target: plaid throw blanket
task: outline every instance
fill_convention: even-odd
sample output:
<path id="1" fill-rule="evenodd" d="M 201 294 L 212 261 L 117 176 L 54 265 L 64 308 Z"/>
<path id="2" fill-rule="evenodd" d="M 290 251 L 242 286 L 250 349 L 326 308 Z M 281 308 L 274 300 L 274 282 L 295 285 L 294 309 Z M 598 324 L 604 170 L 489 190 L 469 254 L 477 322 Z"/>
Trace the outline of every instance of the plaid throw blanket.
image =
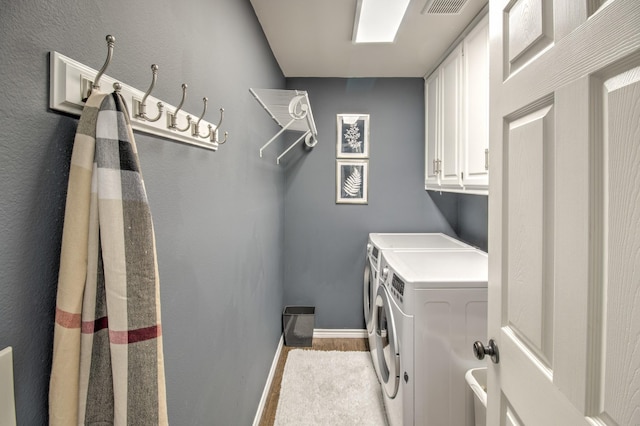
<path id="1" fill-rule="evenodd" d="M 159 284 L 153 227 L 126 105 L 120 94 L 95 93 L 88 100 L 79 122 L 72 155 L 65 215 L 56 308 L 53 361 L 49 394 L 50 425 L 167 425 L 166 399 L 160 311 Z"/>

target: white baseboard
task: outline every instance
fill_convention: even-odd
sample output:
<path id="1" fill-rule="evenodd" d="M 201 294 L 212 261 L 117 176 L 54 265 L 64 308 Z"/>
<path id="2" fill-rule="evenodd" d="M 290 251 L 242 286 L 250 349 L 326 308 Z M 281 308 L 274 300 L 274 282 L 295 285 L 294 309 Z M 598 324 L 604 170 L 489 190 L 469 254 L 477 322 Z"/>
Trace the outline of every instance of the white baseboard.
<path id="1" fill-rule="evenodd" d="M 270 390 L 271 386 L 273 380 L 284 342 L 284 335 L 281 335 L 272 363 L 266 382 L 253 423 L 253 426 L 259 426 L 260 421 L 263 413 Z"/>
<path id="2" fill-rule="evenodd" d="M 368 334 L 366 329 L 314 329 L 313 337 L 316 338 L 366 338 Z"/>

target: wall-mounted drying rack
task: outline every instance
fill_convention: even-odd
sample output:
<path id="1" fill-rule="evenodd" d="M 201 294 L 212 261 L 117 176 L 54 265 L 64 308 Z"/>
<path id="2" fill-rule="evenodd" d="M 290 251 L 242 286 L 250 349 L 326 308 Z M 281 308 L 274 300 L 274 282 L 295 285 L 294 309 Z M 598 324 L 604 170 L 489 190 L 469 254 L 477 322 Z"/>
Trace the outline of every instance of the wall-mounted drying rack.
<path id="1" fill-rule="evenodd" d="M 147 91 L 143 92 L 120 82 L 104 74 L 112 58 L 115 38 L 109 35 L 107 39 L 108 50 L 107 59 L 99 72 L 53 50 L 50 55 L 50 108 L 79 116 L 84 108 L 84 103 L 93 89 L 98 89 L 105 83 L 118 89 L 129 106 L 131 126 L 135 130 L 216 151 L 227 140 L 228 132 L 225 132 L 223 141 L 219 139 L 219 130 L 224 114 L 224 109 L 220 107 L 220 116 L 217 125 L 202 120 L 207 110 L 208 98 L 203 98 L 203 111 L 197 120 L 193 120 L 193 116 L 182 109 L 186 97 L 187 85 L 182 83 L 182 98 L 177 108 L 150 95 L 156 83 L 159 67 L 155 64 L 151 65 L 152 81 Z M 149 104 L 153 104 L 152 111 L 148 111 Z M 167 119 L 161 120 L 163 114 Z"/>
<path id="2" fill-rule="evenodd" d="M 304 139 L 306 147 L 313 148 L 317 143 L 317 130 L 309 101 L 307 92 L 295 90 L 273 89 L 257 89 L 249 88 L 250 92 L 267 112 L 276 122 L 282 128 L 264 145 L 260 149 L 260 157 L 262 157 L 264 149 L 286 130 L 305 132 L 276 159 L 277 164 L 280 164 L 280 159 L 290 151 L 293 147 Z"/>

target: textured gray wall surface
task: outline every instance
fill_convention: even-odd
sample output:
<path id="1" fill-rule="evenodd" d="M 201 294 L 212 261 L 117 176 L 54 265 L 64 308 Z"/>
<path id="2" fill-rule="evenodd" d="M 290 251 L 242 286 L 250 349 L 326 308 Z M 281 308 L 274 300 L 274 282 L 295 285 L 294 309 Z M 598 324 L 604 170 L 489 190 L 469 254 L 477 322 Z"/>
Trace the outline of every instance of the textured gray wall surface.
<path id="1" fill-rule="evenodd" d="M 488 251 L 488 197 L 483 195 L 461 194 L 457 194 L 458 198 L 458 206 L 457 213 L 458 219 L 456 231 L 460 238 L 484 251 Z"/>
<path id="2" fill-rule="evenodd" d="M 319 134 L 319 142 L 313 150 L 295 149 L 286 157 L 285 210 L 285 305 L 315 305 L 316 328 L 364 329 L 363 308 L 363 272 L 367 237 L 369 232 L 442 232 L 455 235 L 447 219 L 424 190 L 424 80 L 417 78 L 349 79 L 305 78 L 287 78 L 287 88 L 307 91 Z M 365 205 L 336 205 L 336 113 L 370 114 L 369 203 Z M 449 201 L 444 202 L 453 217 L 456 211 Z"/>
<path id="3" fill-rule="evenodd" d="M 244 425 L 252 423 L 280 335 L 283 294 L 282 248 L 284 241 L 284 169 L 258 157 L 258 149 L 278 128 L 247 91 L 249 87 L 283 88 L 286 82 L 269 48 L 249 1 L 226 0 L 146 1 L 99 1 L 1 0 L 0 11 L 0 159 L 0 348 L 13 345 L 18 424 L 23 425 L 46 425 L 56 287 L 69 164 L 77 118 L 49 110 L 49 52 L 54 50 L 98 70 L 106 57 L 105 35 L 116 36 L 115 54 L 107 74 L 143 91 L 150 83 L 150 64 L 157 63 L 161 69 L 154 95 L 174 106 L 179 103 L 183 81 L 190 86 L 184 109 L 197 115 L 202 111 L 202 96 L 209 96 L 208 121 L 217 122 L 217 109 L 221 106 L 227 110 L 222 129 L 230 132 L 229 140 L 217 153 L 140 133 L 135 134 L 156 232 L 160 277 L 169 421 L 175 425 Z"/>
<path id="4" fill-rule="evenodd" d="M 449 223 L 460 239 L 484 251 L 488 250 L 488 197 L 484 195 L 467 194 L 444 192 L 430 191 L 426 192 L 449 221 Z"/>

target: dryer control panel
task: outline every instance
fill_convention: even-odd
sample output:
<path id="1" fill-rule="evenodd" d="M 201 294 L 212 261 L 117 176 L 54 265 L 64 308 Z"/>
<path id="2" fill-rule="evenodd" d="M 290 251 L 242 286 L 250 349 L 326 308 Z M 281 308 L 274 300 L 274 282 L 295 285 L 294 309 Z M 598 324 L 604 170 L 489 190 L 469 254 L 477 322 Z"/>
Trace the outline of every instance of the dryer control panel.
<path id="1" fill-rule="evenodd" d="M 392 294 L 398 301 L 402 303 L 403 301 L 404 292 L 405 284 L 403 280 L 399 278 L 396 274 L 392 274 L 391 284 L 390 289 Z"/>

